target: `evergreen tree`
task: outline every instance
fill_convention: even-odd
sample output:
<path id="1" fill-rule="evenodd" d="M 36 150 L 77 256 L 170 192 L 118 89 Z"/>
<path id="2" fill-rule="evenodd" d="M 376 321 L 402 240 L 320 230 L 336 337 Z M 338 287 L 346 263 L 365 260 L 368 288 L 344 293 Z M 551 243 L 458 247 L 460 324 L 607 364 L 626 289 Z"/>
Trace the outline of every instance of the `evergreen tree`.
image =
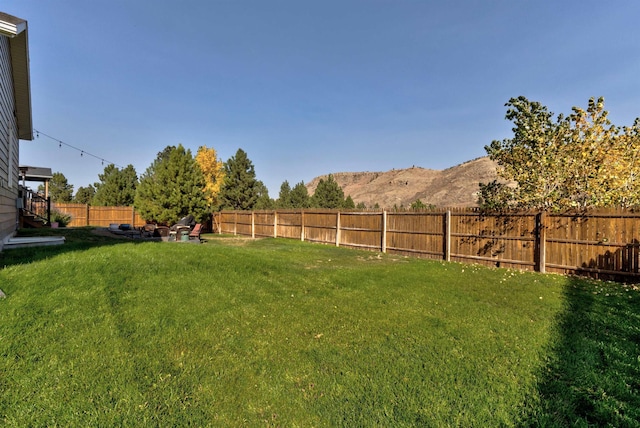
<path id="1" fill-rule="evenodd" d="M 72 201 L 73 189 L 73 185 L 69 184 L 67 179 L 64 174 L 59 172 L 55 172 L 52 176 L 52 178 L 49 183 L 49 195 L 52 202 L 63 203 L 68 203 Z M 39 184 L 38 191 L 44 194 L 44 186 Z"/>
<path id="2" fill-rule="evenodd" d="M 290 199 L 292 208 L 309 208 L 311 204 L 311 200 L 304 182 L 302 181 L 295 185 L 291 192 Z"/>
<path id="3" fill-rule="evenodd" d="M 344 205 L 344 193 L 343 191 L 334 179 L 332 175 L 329 175 L 327 179 L 328 180 L 320 179 L 315 191 L 311 199 L 312 201 L 311 206 L 318 208 L 327 208 L 331 209 L 342 208 Z"/>
<path id="4" fill-rule="evenodd" d="M 435 209 L 435 205 L 431 204 L 426 204 L 419 199 L 415 200 L 410 206 L 410 209 L 414 211 L 419 211 L 430 210 Z"/>
<path id="5" fill-rule="evenodd" d="M 91 184 L 86 187 L 79 187 L 73 200 L 75 203 L 86 204 L 90 204 L 95 194 L 95 188 Z"/>
<path id="6" fill-rule="evenodd" d="M 292 208 L 293 206 L 291 200 L 291 187 L 286 179 L 281 185 L 279 195 L 277 202 L 277 207 L 285 209 Z"/>
<path id="7" fill-rule="evenodd" d="M 274 209 L 275 205 L 275 201 L 269 197 L 268 189 L 262 181 L 258 181 L 256 186 L 258 194 L 258 198 L 254 208 L 257 210 L 269 210 Z"/>
<path id="8" fill-rule="evenodd" d="M 209 213 L 207 200 L 203 191 L 205 187 L 205 180 L 201 170 L 190 151 L 181 145 L 177 147 L 169 146 L 162 151 L 142 176 L 137 188 L 135 200 L 135 206 L 145 220 L 168 224 L 175 224 L 179 219 L 188 215 L 192 215 L 200 222 L 205 220 Z"/>
<path id="9" fill-rule="evenodd" d="M 111 164 L 104 168 L 104 172 L 98 175 L 100 182 L 94 184 L 95 190 L 95 194 L 91 203 L 96 206 L 131 206 L 134 202 L 138 180 L 137 174 L 133 166 L 129 164 L 126 168 L 120 169 Z"/>
<path id="10" fill-rule="evenodd" d="M 225 164 L 225 178 L 219 196 L 220 210 L 249 210 L 254 209 L 259 197 L 258 180 L 257 182 L 254 166 L 242 149 L 238 149 L 235 156 L 231 157 Z"/>
<path id="11" fill-rule="evenodd" d="M 353 209 L 355 208 L 355 204 L 353 200 L 350 195 L 345 199 L 344 203 L 343 208 L 348 209 Z"/>

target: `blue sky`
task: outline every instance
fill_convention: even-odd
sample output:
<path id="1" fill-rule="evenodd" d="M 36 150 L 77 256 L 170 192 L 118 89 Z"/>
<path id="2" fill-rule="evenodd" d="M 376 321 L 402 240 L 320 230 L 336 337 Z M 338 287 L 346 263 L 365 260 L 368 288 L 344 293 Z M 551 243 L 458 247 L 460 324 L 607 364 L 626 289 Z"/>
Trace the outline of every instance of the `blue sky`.
<path id="1" fill-rule="evenodd" d="M 640 1 L 416 1 L 186 0 L 173 2 L 162 0 L 4 0 L 0 10 L 28 20 L 34 129 L 53 137 L 21 142 L 21 164 L 49 167 L 64 174 L 76 188 L 96 182 L 106 163 L 65 146 L 59 147 L 56 139 L 121 166 L 132 164 L 141 176 L 165 146 L 182 144 L 194 152 L 202 145 L 215 148 L 223 161 L 242 148 L 255 165 L 257 177 L 269 187 L 270 196 L 276 198 L 283 180 L 293 185 L 330 172 L 380 171 L 417 166 L 439 170 L 485 155 L 484 145 L 511 136 L 511 124 L 504 119 L 507 99 L 521 95 L 546 105 L 555 113 L 569 113 L 573 105 L 586 107 L 589 97 L 605 96 L 605 106 L 616 125 L 630 125 L 640 114 Z"/>

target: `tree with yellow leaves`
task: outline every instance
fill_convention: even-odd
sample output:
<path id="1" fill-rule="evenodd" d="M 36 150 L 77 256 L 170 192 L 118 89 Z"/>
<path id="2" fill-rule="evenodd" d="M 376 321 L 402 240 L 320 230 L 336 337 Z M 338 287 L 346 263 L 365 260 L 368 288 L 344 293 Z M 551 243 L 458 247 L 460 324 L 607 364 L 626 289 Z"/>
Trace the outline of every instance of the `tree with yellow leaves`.
<path id="1" fill-rule="evenodd" d="M 211 208 L 215 209 L 218 204 L 218 197 L 225 176 L 224 169 L 224 162 L 219 160 L 218 161 L 216 150 L 213 148 L 208 148 L 205 146 L 198 147 L 198 150 L 195 159 L 201 170 L 205 178 L 205 186 L 204 191 L 208 202 Z"/>
<path id="2" fill-rule="evenodd" d="M 517 207 L 521 208 L 553 210 L 582 209 L 597 207 L 629 207 L 640 206 L 640 120 L 636 119 L 633 126 L 620 128 L 612 125 L 604 108 L 604 98 L 590 99 L 586 110 L 573 106 L 572 113 L 566 117 L 559 115 L 555 121 L 546 107 L 537 102 L 532 102 L 521 96 L 508 101 L 506 118 L 514 122 L 514 138 L 494 142 L 484 148 L 492 159 L 498 163 L 500 177 L 517 185 L 509 187 L 496 182 L 480 185 L 482 206 L 492 208 Z"/>

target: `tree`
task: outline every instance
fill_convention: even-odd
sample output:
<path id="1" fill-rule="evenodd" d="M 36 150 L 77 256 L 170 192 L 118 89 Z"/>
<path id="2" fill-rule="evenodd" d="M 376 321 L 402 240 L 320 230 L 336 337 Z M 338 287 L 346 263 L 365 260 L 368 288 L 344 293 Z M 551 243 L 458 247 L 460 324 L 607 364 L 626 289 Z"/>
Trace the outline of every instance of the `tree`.
<path id="1" fill-rule="evenodd" d="M 258 181 L 256 185 L 258 196 L 256 203 L 254 208 L 258 210 L 267 210 L 275 208 L 275 201 L 269 197 L 268 189 L 262 181 Z"/>
<path id="2" fill-rule="evenodd" d="M 281 185 L 278 203 L 278 208 L 310 208 L 310 198 L 306 187 L 303 181 L 296 184 L 292 190 L 287 180 Z"/>
<path id="3" fill-rule="evenodd" d="M 279 196 L 277 202 L 277 207 L 286 209 L 288 208 L 292 208 L 293 206 L 291 199 L 291 187 L 286 179 L 280 186 Z"/>
<path id="4" fill-rule="evenodd" d="M 309 208 L 311 203 L 309 193 L 308 195 L 308 190 L 303 181 L 301 181 L 295 185 L 291 191 L 290 198 L 291 208 Z"/>
<path id="5" fill-rule="evenodd" d="M 343 208 L 346 209 L 353 209 L 355 208 L 355 204 L 353 200 L 350 195 L 348 195 L 343 204 Z"/>
<path id="6" fill-rule="evenodd" d="M 224 162 L 218 160 L 216 151 L 212 148 L 208 148 L 205 146 L 198 147 L 198 150 L 195 159 L 203 173 L 206 185 L 204 189 L 207 200 L 211 208 L 217 207 L 218 203 L 218 198 L 224 179 Z"/>
<path id="7" fill-rule="evenodd" d="M 134 204 L 136 189 L 138 182 L 138 177 L 134 167 L 131 164 L 121 170 L 114 165 L 110 164 L 104 168 L 103 173 L 98 175 L 100 182 L 94 183 L 95 193 L 91 203 L 96 206 L 130 206 Z"/>
<path id="8" fill-rule="evenodd" d="M 327 208 L 331 209 L 342 208 L 344 205 L 344 192 L 334 179 L 331 173 L 325 181 L 322 177 L 319 181 L 314 194 L 311 199 L 311 205 L 318 208 Z"/>
<path id="9" fill-rule="evenodd" d="M 510 99 L 506 105 L 508 109 L 505 118 L 514 122 L 514 138 L 501 141 L 494 141 L 485 148 L 491 159 L 497 162 L 500 167 L 499 175 L 507 181 L 516 181 L 518 185 L 507 205 L 536 208 L 548 208 L 554 205 L 558 199 L 562 184 L 556 171 L 563 156 L 561 152 L 564 127 L 559 126 L 562 119 L 557 123 L 552 122 L 553 114 L 544 106 L 537 102 L 531 102 L 522 96 Z"/>
<path id="10" fill-rule="evenodd" d="M 72 201 L 73 189 L 73 185 L 69 184 L 67 179 L 64 174 L 59 172 L 55 172 L 52 176 L 52 178 L 49 183 L 49 194 L 52 202 L 61 203 L 68 203 Z M 44 186 L 40 185 L 37 190 L 44 193 Z"/>
<path id="11" fill-rule="evenodd" d="M 596 100 L 590 98 L 587 110 L 575 107 L 568 119 L 571 124 L 570 138 L 573 145 L 568 164 L 568 173 L 573 180 L 568 183 L 573 186 L 568 190 L 574 197 L 572 201 L 574 206 L 585 207 L 631 207 L 640 205 L 640 119 L 636 119 L 632 126 L 619 128 L 611 124 L 608 118 L 608 112 L 604 110 L 604 98 Z"/>
<path id="12" fill-rule="evenodd" d="M 494 180 L 488 183 L 479 183 L 478 205 L 482 210 L 489 211 L 499 211 L 508 209 L 514 200 L 513 189 L 508 186 L 504 183 L 498 182 L 498 180 Z"/>
<path id="13" fill-rule="evenodd" d="M 429 209 L 433 209 L 436 207 L 432 204 L 427 204 L 423 203 L 420 199 L 415 200 L 410 206 L 410 209 L 414 211 L 423 211 Z"/>
<path id="14" fill-rule="evenodd" d="M 95 188 L 91 184 L 86 187 L 79 187 L 73 199 L 75 203 L 86 204 L 90 204 L 95 194 Z"/>
<path id="15" fill-rule="evenodd" d="M 224 210 L 249 210 L 254 209 L 259 197 L 258 180 L 257 182 L 254 166 L 242 149 L 238 149 L 235 156 L 233 156 L 226 162 L 224 167 L 225 177 L 219 196 L 219 209 Z"/>
<path id="16" fill-rule="evenodd" d="M 557 210 L 605 206 L 636 207 L 640 202 L 640 123 L 637 119 L 632 127 L 619 128 L 611 124 L 604 108 L 604 98 L 590 99 L 586 110 L 573 106 L 573 113 L 566 117 L 561 114 L 553 121 L 553 114 L 544 106 L 537 102 L 532 102 L 521 96 L 508 100 L 506 118 L 514 123 L 513 138 L 493 142 L 485 148 L 490 158 L 499 164 L 498 174 L 505 181 L 480 185 L 482 203 L 488 207 L 514 207 Z M 515 185 L 507 186 L 511 181 Z"/>
<path id="17" fill-rule="evenodd" d="M 356 205 L 356 209 L 361 210 L 365 210 L 366 208 L 366 204 L 364 202 L 360 202 Z"/>
<path id="18" fill-rule="evenodd" d="M 205 181 L 201 170 L 190 151 L 179 145 L 178 147 L 169 146 L 162 151 L 143 174 L 137 187 L 135 199 L 135 206 L 145 220 L 154 221 L 166 224 L 175 224 L 179 219 L 188 215 L 192 215 L 200 222 L 204 221 L 209 214 L 208 204 L 203 191 L 205 187 Z"/>

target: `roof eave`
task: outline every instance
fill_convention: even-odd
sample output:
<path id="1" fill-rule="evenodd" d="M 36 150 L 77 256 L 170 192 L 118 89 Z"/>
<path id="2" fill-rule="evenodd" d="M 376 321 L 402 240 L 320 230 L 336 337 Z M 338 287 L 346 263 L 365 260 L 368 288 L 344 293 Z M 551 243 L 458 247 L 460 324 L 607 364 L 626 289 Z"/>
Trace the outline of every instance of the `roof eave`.
<path id="1" fill-rule="evenodd" d="M 31 105 L 29 59 L 28 42 L 28 33 L 27 22 L 19 18 L 4 13 L 0 13 L 0 34 L 9 38 L 12 71 L 16 108 L 16 114 L 18 126 L 18 138 L 25 140 L 33 140 L 32 110 Z"/>

